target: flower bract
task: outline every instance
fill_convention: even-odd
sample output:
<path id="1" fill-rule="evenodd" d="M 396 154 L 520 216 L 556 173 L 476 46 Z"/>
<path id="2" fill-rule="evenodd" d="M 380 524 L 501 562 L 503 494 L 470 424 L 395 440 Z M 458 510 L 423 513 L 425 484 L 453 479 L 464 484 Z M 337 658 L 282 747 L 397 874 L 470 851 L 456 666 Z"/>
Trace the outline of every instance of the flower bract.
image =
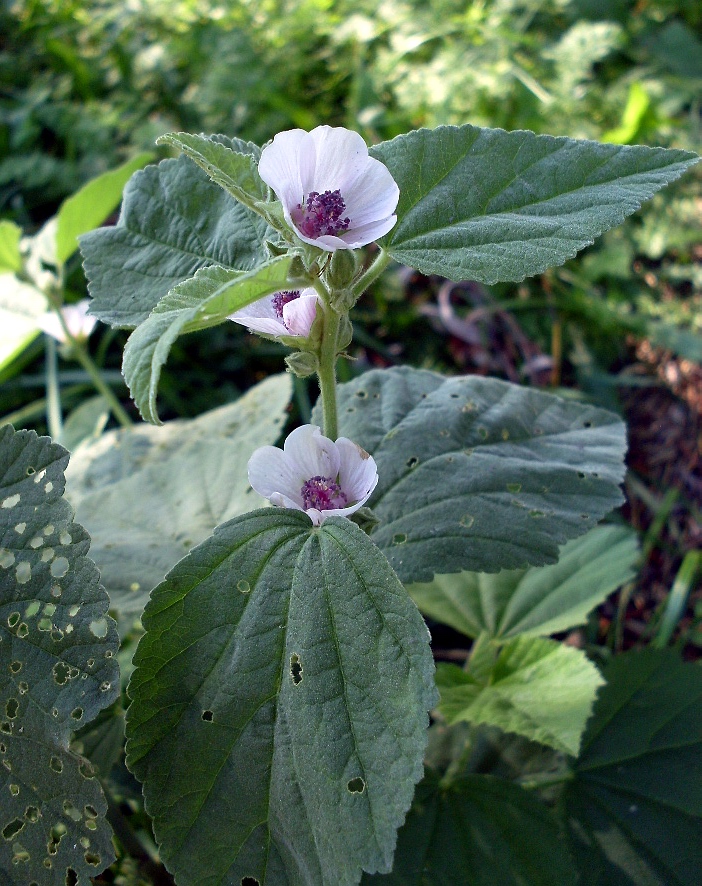
<path id="1" fill-rule="evenodd" d="M 276 336 L 296 336 L 307 337 L 315 318 L 319 299 L 314 289 L 308 288 L 301 291 L 296 290 L 279 292 L 263 298 L 232 314 L 227 318 L 247 327 L 251 331 Z"/>
<path id="2" fill-rule="evenodd" d="M 349 516 L 363 506 L 375 488 L 378 479 L 376 463 L 368 453 L 349 439 L 342 437 L 334 441 L 322 435 L 320 427 L 313 425 L 303 425 L 295 430 L 287 437 L 282 450 L 273 446 L 264 446 L 254 452 L 248 463 L 249 481 L 253 489 L 276 506 L 297 509 L 307 513 L 314 525 L 319 525 L 329 516 Z"/>
<path id="3" fill-rule="evenodd" d="M 367 147 L 360 134 L 341 127 L 320 126 L 309 132 L 299 129 L 280 132 L 262 152 L 258 168 L 260 176 L 274 191 L 282 204 L 285 219 L 301 240 L 327 251 L 358 248 L 378 239 L 390 231 L 397 220 L 395 213 L 399 197 L 399 189 L 387 167 L 379 161 L 369 156 Z"/>
<path id="4" fill-rule="evenodd" d="M 72 305 L 65 305 L 60 309 L 67 327 L 73 337 L 81 342 L 88 339 L 97 322 L 97 318 L 86 314 L 90 303 L 89 298 Z M 46 333 L 54 338 L 62 344 L 67 342 L 66 332 L 55 311 L 50 311 L 36 319 L 37 325 Z"/>

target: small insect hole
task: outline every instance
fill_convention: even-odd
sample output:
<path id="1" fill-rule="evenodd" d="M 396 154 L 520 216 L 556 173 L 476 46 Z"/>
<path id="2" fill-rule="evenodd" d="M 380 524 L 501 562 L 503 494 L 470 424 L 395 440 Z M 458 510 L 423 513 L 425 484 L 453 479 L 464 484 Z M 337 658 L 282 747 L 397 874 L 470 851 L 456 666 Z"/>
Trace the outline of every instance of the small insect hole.
<path id="1" fill-rule="evenodd" d="M 10 840 L 20 832 L 25 827 L 25 822 L 19 818 L 15 818 L 4 827 L 2 831 L 2 835 L 5 840 Z"/>
<path id="2" fill-rule="evenodd" d="M 414 456 L 411 456 L 406 462 L 406 464 L 408 468 L 412 469 L 418 465 L 419 461 L 418 457 Z"/>
<path id="3" fill-rule="evenodd" d="M 254 877 L 246 876 L 241 879 L 241 886 L 260 886 L 260 881 Z"/>
<path id="4" fill-rule="evenodd" d="M 213 711 L 209 710 L 204 710 L 201 715 L 201 719 L 206 722 L 212 722 L 214 717 Z"/>
<path id="5" fill-rule="evenodd" d="M 303 668 L 299 657 L 296 653 L 292 653 L 290 660 L 290 673 L 294 685 L 299 685 L 302 681 Z"/>
<path id="6" fill-rule="evenodd" d="M 347 789 L 350 793 L 354 793 L 359 794 L 363 792 L 365 788 L 365 783 L 363 779 L 359 777 L 356 777 L 348 781 Z"/>

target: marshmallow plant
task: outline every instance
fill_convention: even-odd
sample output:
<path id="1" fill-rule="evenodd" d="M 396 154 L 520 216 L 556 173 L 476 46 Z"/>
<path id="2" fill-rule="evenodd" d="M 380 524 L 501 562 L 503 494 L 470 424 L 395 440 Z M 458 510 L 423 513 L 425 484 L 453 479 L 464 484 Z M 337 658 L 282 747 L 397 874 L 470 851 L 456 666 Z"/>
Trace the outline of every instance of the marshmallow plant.
<path id="1" fill-rule="evenodd" d="M 589 405 L 488 378 L 452 377 L 409 367 L 374 370 L 338 386 L 335 363 L 352 341 L 352 307 L 392 261 L 454 280 L 517 281 L 563 263 L 685 171 L 697 158 L 686 151 L 599 143 L 466 126 L 414 131 L 369 148 L 357 133 L 327 126 L 280 133 L 264 148 L 235 138 L 174 133 L 161 139 L 180 154 L 136 173 L 127 185 L 118 225 L 89 233 L 80 241 L 95 318 L 130 331 L 123 372 L 143 419 L 158 424 L 157 394 L 160 371 L 178 335 L 233 321 L 289 347 L 288 371 L 317 377 L 321 394 L 309 424 L 291 430 L 281 445 L 257 448 L 248 463 L 250 509 L 211 527 L 201 541 L 151 590 L 128 690 L 126 764 L 142 786 L 161 859 L 181 886 L 352 886 L 365 883 L 576 883 L 575 863 L 586 856 L 616 868 L 613 851 L 597 842 L 610 809 L 632 807 L 629 775 L 619 773 L 590 819 L 587 789 L 605 758 L 595 750 L 599 725 L 584 733 L 603 675 L 582 651 L 548 638 L 586 620 L 588 611 L 627 576 L 634 548 L 618 526 L 594 528 L 621 500 L 626 431 L 619 417 Z M 519 784 L 477 775 L 485 725 L 541 745 L 552 781 L 568 783 L 569 806 L 562 820 Z M 429 634 L 418 608 L 475 640 L 465 666 L 433 663 Z M 630 858 L 650 839 L 632 812 L 619 834 Z M 666 879 L 663 847 L 653 863 L 659 883 Z M 601 722 L 622 709 L 616 700 L 602 707 Z M 684 854 L 694 841 L 668 840 Z"/>

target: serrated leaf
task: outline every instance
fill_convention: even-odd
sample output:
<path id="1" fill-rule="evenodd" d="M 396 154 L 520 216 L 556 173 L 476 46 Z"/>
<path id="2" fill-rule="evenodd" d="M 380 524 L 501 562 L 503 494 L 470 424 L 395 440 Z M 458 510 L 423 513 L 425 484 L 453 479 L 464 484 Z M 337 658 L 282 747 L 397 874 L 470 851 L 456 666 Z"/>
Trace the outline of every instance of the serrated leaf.
<path id="1" fill-rule="evenodd" d="M 408 591 L 424 614 L 473 638 L 483 633 L 496 638 L 505 639 L 516 636 L 544 636 L 562 631 L 585 622 L 590 611 L 633 576 L 638 550 L 636 534 L 623 526 L 601 526 L 579 539 L 572 540 L 563 547 L 557 563 L 550 566 L 508 571 L 492 574 L 466 572 L 450 575 L 436 575 L 432 583 L 408 585 Z"/>
<path id="2" fill-rule="evenodd" d="M 563 799 L 563 815 L 569 826 L 587 886 L 686 886 L 697 881 L 702 865 L 702 766 L 702 682 L 699 665 L 684 664 L 674 652 L 649 649 L 642 652 L 631 652 L 615 657 L 604 673 L 607 683 L 600 693 L 584 738 L 582 754 L 576 764 L 574 781 L 569 784 Z"/>
<path id="3" fill-rule="evenodd" d="M 473 775 L 458 779 L 447 788 L 441 789 L 438 776 L 430 773 L 418 788 L 413 806 L 399 834 L 393 872 L 387 876 L 365 876 L 362 882 L 367 886 L 498 886 L 573 886 L 577 881 L 575 870 L 564 843 L 560 838 L 555 820 L 543 803 L 515 784 L 485 775 Z"/>
<path id="4" fill-rule="evenodd" d="M 535 134 L 528 131 L 509 132 L 466 125 L 417 130 L 371 148 L 369 152 L 387 166 L 400 188 L 397 223 L 384 242 L 393 258 L 423 272 L 440 274 L 454 280 L 477 280 L 490 284 L 500 281 L 517 281 L 563 263 L 605 231 L 619 224 L 660 189 L 677 178 L 700 158 L 683 150 L 605 144 Z"/>
<path id="5" fill-rule="evenodd" d="M 21 269 L 22 261 L 19 245 L 22 234 L 21 228 L 9 220 L 0 220 L 0 273 L 17 271 Z"/>
<path id="6" fill-rule="evenodd" d="M 366 374 L 339 387 L 339 431 L 373 454 L 378 466 L 379 484 L 369 503 L 381 522 L 371 535 L 404 583 L 431 581 L 433 575 L 464 570 L 488 572 L 556 561 L 560 544 L 587 531 L 622 500 L 618 486 L 624 474 L 625 428 L 618 416 L 591 406 L 562 400 L 552 395 L 497 380 L 470 376 L 450 378 L 422 370 L 400 367 Z"/>
<path id="7" fill-rule="evenodd" d="M 267 200 L 268 188 L 258 174 L 258 161 L 260 157 L 260 149 L 254 143 L 237 140 L 233 140 L 227 144 L 217 139 L 223 137 L 198 135 L 181 132 L 166 133 L 156 141 L 160 144 L 169 144 L 179 149 L 207 173 L 212 180 L 234 197 L 247 205 Z"/>
<path id="8" fill-rule="evenodd" d="M 123 373 L 133 398 L 143 418 L 155 424 L 160 423 L 157 411 L 157 393 L 161 370 L 176 339 L 182 334 L 211 326 L 224 321 L 228 315 L 265 296 L 285 288 L 291 261 L 291 256 L 281 256 L 262 264 L 249 272 L 237 271 L 215 266 L 201 269 L 193 278 L 178 285 L 160 300 L 147 319 L 134 330 L 126 344 L 123 357 Z"/>
<path id="9" fill-rule="evenodd" d="M 13 273 L 2 273 L 0 277 L 0 369 L 11 363 L 40 332 L 37 319 L 48 310 L 48 303 L 44 295 L 34 287 L 19 280 Z"/>
<path id="10" fill-rule="evenodd" d="M 489 679 L 482 680 L 454 665 L 440 664 L 437 670 L 437 683 L 441 696 L 438 710 L 449 724 L 464 721 L 494 725 L 506 732 L 514 732 L 572 755 L 577 754 L 581 737 L 598 689 L 604 683 L 597 669 L 581 651 L 554 641 L 532 637 L 516 637 L 501 648 Z"/>
<path id="11" fill-rule="evenodd" d="M 115 657 L 118 646 L 115 624 L 106 617 L 108 600 L 94 564 L 88 558 L 89 536 L 74 520 L 69 504 L 62 498 L 67 451 L 30 431 L 15 432 L 8 424 L 0 430 L 0 758 L 0 790 L 3 796 L 0 823 L 0 881 L 21 886 L 31 882 L 46 886 L 64 881 L 72 868 L 75 885 L 87 883 L 114 860 L 104 796 L 88 765 L 68 749 L 71 733 L 112 702 L 119 692 L 119 675 Z"/>
<path id="12" fill-rule="evenodd" d="M 141 613 L 151 590 L 190 549 L 210 535 L 216 526 L 253 508 L 254 495 L 248 483 L 246 465 L 253 451 L 262 445 L 275 443 L 285 422 L 291 394 L 290 375 L 280 373 L 261 382 L 232 404 L 204 413 L 196 419 L 171 421 L 160 427 L 141 425 L 108 432 L 92 445 L 83 446 L 73 454 L 69 468 L 67 494 L 81 522 L 92 536 L 92 553 L 110 597 L 111 605 L 126 630 Z"/>
<path id="13" fill-rule="evenodd" d="M 90 232 L 79 239 L 92 301 L 91 312 L 109 325 L 127 328 L 137 326 L 145 320 L 156 305 L 175 285 L 193 276 L 202 267 L 213 265 L 244 271 L 253 269 L 268 257 L 263 244 L 274 233 L 260 217 L 253 213 L 211 181 L 206 174 L 186 157 L 167 160 L 136 173 L 125 188 L 120 219 L 116 226 Z"/>
<path id="14" fill-rule="evenodd" d="M 256 880 L 262 886 L 351 886 L 359 881 L 362 870 L 390 870 L 396 830 L 410 805 L 415 783 L 421 778 L 428 710 L 435 701 L 428 634 L 419 614 L 380 552 L 353 522 L 333 517 L 314 530 L 305 514 L 280 508 L 249 513 L 224 525 L 177 566 L 153 593 L 142 620 L 147 631 L 137 650 L 129 694 L 127 763 L 143 785 L 163 861 L 181 884 L 236 886 Z"/>
<path id="15" fill-rule="evenodd" d="M 147 164 L 154 156 L 150 153 L 141 153 L 116 169 L 107 172 L 90 181 L 62 203 L 57 215 L 56 246 L 56 259 L 63 265 L 78 248 L 78 237 L 98 226 L 116 209 L 120 202 L 124 186 L 134 172 Z"/>

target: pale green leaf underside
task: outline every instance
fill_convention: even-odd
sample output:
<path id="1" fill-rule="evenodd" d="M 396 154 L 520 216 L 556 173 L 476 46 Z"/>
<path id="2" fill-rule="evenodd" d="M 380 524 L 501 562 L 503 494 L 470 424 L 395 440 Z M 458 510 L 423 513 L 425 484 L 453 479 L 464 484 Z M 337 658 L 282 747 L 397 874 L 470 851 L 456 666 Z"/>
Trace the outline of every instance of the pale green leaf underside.
<path id="1" fill-rule="evenodd" d="M 597 669 L 581 651 L 554 641 L 535 637 L 519 637 L 507 642 L 499 652 L 489 683 L 478 682 L 471 674 L 454 665 L 442 664 L 437 671 L 437 684 L 441 697 L 438 710 L 449 724 L 465 721 L 495 726 L 506 732 L 513 732 L 573 755 L 577 755 L 582 734 L 593 705 L 597 690 L 603 681 Z"/>
<path id="2" fill-rule="evenodd" d="M 1 273 L 0 278 L 0 369 L 9 364 L 41 332 L 36 320 L 50 308 L 44 295 L 32 285 L 20 281 L 18 277 L 11 273 Z"/>
<path id="3" fill-rule="evenodd" d="M 115 656 L 118 646 L 115 624 L 106 617 L 108 601 L 94 564 L 87 557 L 89 539 L 83 528 L 74 522 L 70 505 L 62 498 L 67 451 L 30 431 L 15 432 L 8 424 L 0 430 L 0 762 L 0 791 L 2 798 L 0 821 L 0 882 L 22 886 L 32 882 L 46 886 L 65 881 L 67 868 L 73 868 L 79 884 L 86 884 L 114 860 L 109 826 L 105 820 L 106 805 L 100 786 L 80 759 L 69 751 L 70 733 L 95 717 L 119 693 L 119 675 Z"/>
<path id="4" fill-rule="evenodd" d="M 120 327 L 135 327 L 145 320 L 159 301 L 177 284 L 192 277 L 202 266 L 215 265 L 245 271 L 253 269 L 268 257 L 263 243 L 273 233 L 266 223 L 223 190 L 187 157 L 169 159 L 136 173 L 125 188 L 120 219 L 116 226 L 93 231 L 79 238 L 92 301 L 91 312 L 104 322 Z"/>
<path id="5" fill-rule="evenodd" d="M 508 131 L 467 126 L 417 130 L 371 148 L 371 154 L 386 164 L 399 186 L 398 222 L 384 242 L 393 258 L 423 272 L 440 274 L 454 280 L 470 279 L 484 282 L 517 281 L 563 263 L 607 230 L 619 224 L 660 189 L 677 178 L 700 158 L 683 150 L 604 144 L 536 134 L 528 131 Z"/>
<path id="6" fill-rule="evenodd" d="M 116 169 L 106 172 L 89 182 L 62 203 L 57 215 L 56 244 L 56 258 L 61 265 L 78 249 L 78 237 L 101 224 L 116 208 L 120 202 L 124 186 L 134 172 L 147 164 L 154 156 L 149 153 L 141 153 Z"/>
<path id="7" fill-rule="evenodd" d="M 560 544 L 591 529 L 599 519 L 622 501 L 618 486 L 624 475 L 625 427 L 617 416 L 592 406 L 564 401 L 552 395 L 493 379 L 470 377 L 445 378 L 435 373 L 405 367 L 371 372 L 339 387 L 339 431 L 372 453 L 378 465 L 379 484 L 369 503 L 381 521 L 371 535 L 404 583 L 431 581 L 433 575 L 464 570 L 488 572 L 556 561 Z"/>
<path id="8" fill-rule="evenodd" d="M 582 868 L 591 873 L 586 883 L 601 886 L 686 886 L 697 881 L 702 864 L 702 779 L 699 772 L 702 755 L 702 682 L 699 665 L 683 663 L 675 652 L 649 649 L 615 657 L 604 673 L 607 684 L 601 691 L 583 742 L 583 751 L 576 765 L 576 777 L 565 792 L 563 809 Z"/>
<path id="9" fill-rule="evenodd" d="M 94 443 L 80 448 L 73 454 L 67 473 L 67 494 L 81 523 L 89 530 L 92 540 L 91 554 L 99 568 L 113 608 L 126 628 L 141 613 L 150 591 L 189 550 L 212 533 L 217 525 L 256 507 L 257 499 L 247 480 L 247 461 L 258 446 L 276 443 L 286 418 L 291 392 L 291 376 L 280 373 L 261 382 L 232 404 L 205 413 L 196 419 L 171 421 L 159 428 L 142 424 L 129 429 L 110 431 Z"/>
<path id="10" fill-rule="evenodd" d="M 270 260 L 247 272 L 231 270 L 216 266 L 202 268 L 193 278 L 179 284 L 160 300 L 146 320 L 134 330 L 125 347 L 123 359 L 123 373 L 133 398 L 145 420 L 159 424 L 156 401 L 161 370 L 176 339 L 182 334 L 223 322 L 228 315 L 265 296 L 285 288 L 291 259 L 288 255 Z"/>
<path id="11" fill-rule="evenodd" d="M 359 881 L 362 869 L 389 871 L 397 830 L 410 804 L 415 783 L 421 778 L 428 710 L 436 700 L 427 631 L 418 612 L 379 551 L 358 527 L 346 519 L 332 518 L 315 531 L 304 513 L 266 508 L 228 522 L 183 560 L 153 593 L 142 620 L 147 631 L 138 648 L 129 693 L 133 700 L 128 715 L 127 763 L 144 785 L 146 802 L 165 863 L 182 886 L 237 886 L 252 877 L 262 886 L 351 886 Z"/>
<path id="12" fill-rule="evenodd" d="M 532 794 L 512 783 L 484 775 L 470 775 L 454 781 L 449 788 L 440 788 L 438 775 L 432 773 L 419 785 L 413 806 L 399 834 L 394 866 L 391 875 L 364 876 L 363 886 L 427 886 L 437 884 L 448 886 L 499 886 L 574 886 L 577 878 L 563 841 L 559 837 L 557 825 L 549 810 Z"/>
<path id="13" fill-rule="evenodd" d="M 4 273 L 8 271 L 12 272 L 20 270 L 22 263 L 22 259 L 19 247 L 22 231 L 16 224 L 8 220 L 0 220 L 0 273 Z"/>
<path id="14" fill-rule="evenodd" d="M 181 132 L 164 134 L 157 140 L 159 144 L 169 144 L 181 150 L 190 159 L 203 169 L 213 181 L 233 196 L 246 204 L 255 201 L 266 201 L 268 189 L 258 174 L 258 160 L 260 156 L 260 149 L 252 143 L 233 139 L 230 146 L 222 141 L 222 137 L 197 135 Z"/>
<path id="15" fill-rule="evenodd" d="M 634 575 L 634 563 L 638 555 L 636 535 L 625 526 L 600 526 L 581 538 L 570 541 L 561 550 L 558 562 L 549 566 L 507 571 L 491 574 L 466 572 L 450 575 L 437 575 L 431 583 L 410 585 L 407 590 L 424 614 L 473 638 L 484 632 L 494 637 L 506 639 L 517 635 L 544 636 L 563 631 L 585 622 L 590 611 Z"/>

